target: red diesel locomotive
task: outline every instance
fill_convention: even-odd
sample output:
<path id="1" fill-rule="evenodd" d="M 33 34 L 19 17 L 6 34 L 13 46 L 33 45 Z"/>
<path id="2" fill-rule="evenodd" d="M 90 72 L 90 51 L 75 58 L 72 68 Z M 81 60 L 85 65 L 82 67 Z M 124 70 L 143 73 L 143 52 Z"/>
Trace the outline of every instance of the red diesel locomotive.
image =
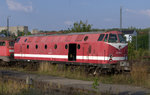
<path id="1" fill-rule="evenodd" d="M 128 45 L 123 37 L 122 32 L 116 31 L 111 31 L 109 32 L 91 32 L 77 33 L 61 34 L 34 36 L 27 36 L 19 37 L 16 41 L 14 48 L 15 48 L 14 54 L 14 58 L 18 60 L 25 60 L 29 61 L 38 60 L 50 61 L 56 63 L 61 63 L 79 65 L 91 66 L 95 68 L 97 70 L 106 69 L 113 70 L 111 69 L 122 70 L 130 70 L 129 65 L 127 61 L 127 53 Z"/>
<path id="2" fill-rule="evenodd" d="M 11 62 L 9 61 L 13 60 L 14 52 L 14 39 L 12 38 L 4 37 L 0 37 L 0 60 L 6 62 Z"/>

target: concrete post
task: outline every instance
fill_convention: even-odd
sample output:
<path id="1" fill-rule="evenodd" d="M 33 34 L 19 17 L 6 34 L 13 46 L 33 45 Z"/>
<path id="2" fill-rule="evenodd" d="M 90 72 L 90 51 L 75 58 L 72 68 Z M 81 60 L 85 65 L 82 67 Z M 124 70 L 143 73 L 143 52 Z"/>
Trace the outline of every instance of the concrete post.
<path id="1" fill-rule="evenodd" d="M 7 38 L 9 35 L 9 17 L 11 16 L 8 16 L 7 19 Z"/>
<path id="2" fill-rule="evenodd" d="M 150 29 L 149 31 L 149 52 L 150 50 Z"/>
<path id="3" fill-rule="evenodd" d="M 137 46 L 137 34 L 136 37 L 136 51 L 138 49 Z"/>
<path id="4" fill-rule="evenodd" d="M 122 31 L 122 6 L 120 6 L 120 31 Z"/>

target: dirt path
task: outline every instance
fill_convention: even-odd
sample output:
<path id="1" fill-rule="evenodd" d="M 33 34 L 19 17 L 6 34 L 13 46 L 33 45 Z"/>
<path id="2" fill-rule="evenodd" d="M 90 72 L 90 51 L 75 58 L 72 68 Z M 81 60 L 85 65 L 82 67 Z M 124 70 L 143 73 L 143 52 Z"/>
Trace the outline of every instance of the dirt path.
<path id="1" fill-rule="evenodd" d="M 21 72 L 13 71 L 8 71 L 0 70 L 1 77 L 0 75 L 1 78 L 3 74 L 3 77 L 13 78 L 25 80 L 29 75 L 34 81 L 42 83 L 49 84 L 47 85 L 52 87 L 50 88 L 56 88 L 60 90 L 67 91 L 71 91 L 80 92 L 78 91 L 87 92 L 91 92 L 106 93 L 110 94 L 125 95 L 150 95 L 150 89 L 148 89 L 140 87 L 125 85 L 108 84 L 106 84 L 100 83 L 98 87 L 98 89 L 93 89 L 92 86 L 93 82 L 91 81 L 86 81 L 71 79 L 63 78 L 59 77 L 49 76 L 33 74 L 29 74 Z"/>

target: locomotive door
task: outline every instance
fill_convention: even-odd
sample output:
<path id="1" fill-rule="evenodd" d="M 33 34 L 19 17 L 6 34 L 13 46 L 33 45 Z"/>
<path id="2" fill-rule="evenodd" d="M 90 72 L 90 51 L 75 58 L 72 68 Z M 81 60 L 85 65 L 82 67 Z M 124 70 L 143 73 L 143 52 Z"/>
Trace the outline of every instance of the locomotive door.
<path id="1" fill-rule="evenodd" d="M 70 61 L 76 61 L 76 56 L 77 50 L 76 49 L 77 45 L 75 44 L 69 44 L 68 59 Z"/>

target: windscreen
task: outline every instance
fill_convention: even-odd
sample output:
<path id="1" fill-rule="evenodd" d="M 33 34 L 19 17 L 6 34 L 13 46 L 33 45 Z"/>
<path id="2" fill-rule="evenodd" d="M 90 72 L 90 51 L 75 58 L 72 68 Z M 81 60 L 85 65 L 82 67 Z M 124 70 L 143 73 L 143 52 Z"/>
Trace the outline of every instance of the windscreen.
<path id="1" fill-rule="evenodd" d="M 117 42 L 117 35 L 115 34 L 109 34 L 109 38 L 108 42 L 113 43 Z"/>
<path id="2" fill-rule="evenodd" d="M 120 42 L 121 43 L 125 43 L 126 42 L 125 39 L 122 34 L 118 34 L 118 35 Z"/>
<path id="3" fill-rule="evenodd" d="M 107 42 L 108 34 L 106 34 L 104 41 Z"/>
<path id="4" fill-rule="evenodd" d="M 9 44 L 9 46 L 14 46 L 14 41 L 10 41 Z"/>
<path id="5" fill-rule="evenodd" d="M 0 41 L 0 46 L 5 46 L 6 43 L 3 41 L 1 43 Z"/>

